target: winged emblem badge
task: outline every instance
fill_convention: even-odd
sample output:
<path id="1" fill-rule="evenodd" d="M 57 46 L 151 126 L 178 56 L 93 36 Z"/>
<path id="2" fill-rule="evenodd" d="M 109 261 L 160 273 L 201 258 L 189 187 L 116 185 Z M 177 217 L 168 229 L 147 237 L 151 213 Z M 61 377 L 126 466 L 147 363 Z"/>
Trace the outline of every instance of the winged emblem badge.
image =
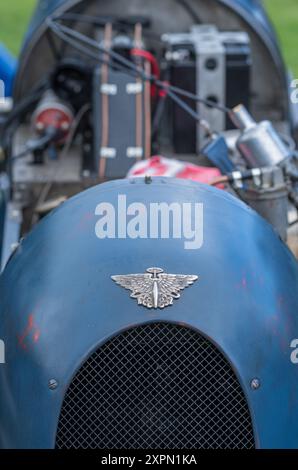
<path id="1" fill-rule="evenodd" d="M 122 287 L 132 292 L 130 296 L 132 298 L 137 299 L 138 304 L 151 309 L 164 308 L 173 304 L 174 299 L 180 299 L 180 292 L 198 280 L 198 276 L 194 275 L 170 274 L 165 273 L 162 268 L 148 268 L 145 274 L 140 274 L 118 275 L 112 276 L 112 280 Z"/>

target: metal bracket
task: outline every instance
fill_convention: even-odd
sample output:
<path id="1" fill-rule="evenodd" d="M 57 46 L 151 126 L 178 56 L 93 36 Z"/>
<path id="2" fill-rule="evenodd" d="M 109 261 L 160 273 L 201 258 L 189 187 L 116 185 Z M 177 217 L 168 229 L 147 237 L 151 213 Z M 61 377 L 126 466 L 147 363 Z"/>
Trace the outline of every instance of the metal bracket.
<path id="1" fill-rule="evenodd" d="M 22 215 L 21 210 L 18 206 L 13 203 L 8 203 L 6 211 L 5 223 L 4 228 L 4 235 L 2 256 L 1 263 L 1 272 L 4 269 L 11 255 L 14 251 L 18 245 L 20 238 L 21 227 L 22 219 Z"/>
<path id="2" fill-rule="evenodd" d="M 127 150 L 127 157 L 130 158 L 142 158 L 143 156 L 143 148 L 141 147 L 128 147 Z"/>
<path id="3" fill-rule="evenodd" d="M 195 26 L 191 29 L 192 38 L 196 51 L 197 63 L 197 94 L 205 99 L 213 100 L 221 104 L 225 104 L 226 88 L 226 58 L 225 49 L 221 35 L 215 26 L 209 25 Z M 215 112 L 213 108 L 205 106 L 204 104 L 197 102 L 197 110 L 200 116 L 209 123 L 212 129 L 216 129 L 218 132 L 225 130 L 225 116 L 223 113 Z M 199 152 L 201 147 L 206 144 L 207 140 L 205 130 L 199 125 L 197 129 L 198 136 L 197 140 L 198 146 L 197 151 Z"/>
<path id="4" fill-rule="evenodd" d="M 114 96 L 117 94 L 118 90 L 118 89 L 117 85 L 114 84 L 104 83 L 101 86 L 101 93 L 107 95 Z"/>
<path id="5" fill-rule="evenodd" d="M 117 153 L 116 149 L 111 147 L 102 147 L 100 151 L 100 156 L 103 158 L 115 158 Z"/>
<path id="6" fill-rule="evenodd" d="M 126 86 L 126 90 L 127 94 L 137 94 L 142 93 L 143 89 L 143 84 L 141 82 L 139 82 L 134 83 L 128 83 Z"/>
<path id="7" fill-rule="evenodd" d="M 233 173 L 232 171 L 233 182 L 233 186 L 237 189 L 242 189 L 243 187 L 242 173 L 239 171 L 234 171 Z"/>

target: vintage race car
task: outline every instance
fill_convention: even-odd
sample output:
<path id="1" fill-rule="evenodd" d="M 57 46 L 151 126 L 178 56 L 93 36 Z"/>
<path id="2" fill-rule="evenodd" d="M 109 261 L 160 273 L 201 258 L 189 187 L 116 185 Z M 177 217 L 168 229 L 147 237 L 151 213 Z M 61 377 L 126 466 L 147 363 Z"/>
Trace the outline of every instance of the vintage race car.
<path id="1" fill-rule="evenodd" d="M 259 0 L 129 0 L 125 2 L 92 0 L 40 1 L 23 45 L 14 87 L 14 107 L 2 126 L 2 143 L 5 160 L 2 175 L 0 311 L 0 449 L 68 449 L 73 448 L 114 449 L 298 448 L 298 359 L 298 266 L 294 254 L 297 242 L 297 175 L 295 106 L 291 103 L 290 83 L 273 29 Z M 167 174 L 174 165 L 179 173 Z"/>

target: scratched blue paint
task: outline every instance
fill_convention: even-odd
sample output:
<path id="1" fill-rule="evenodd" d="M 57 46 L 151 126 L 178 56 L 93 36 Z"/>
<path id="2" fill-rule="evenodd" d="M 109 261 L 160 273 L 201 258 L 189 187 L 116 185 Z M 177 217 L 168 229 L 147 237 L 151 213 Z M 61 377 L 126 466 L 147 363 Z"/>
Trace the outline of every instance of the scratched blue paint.
<path id="1" fill-rule="evenodd" d="M 187 181 L 157 178 L 150 185 L 141 180 L 111 182 L 91 189 L 73 198 L 41 222 L 23 242 L 0 278 L 0 338 L 5 340 L 7 364 L 0 367 L 0 448 L 51 448 L 55 446 L 55 434 L 63 398 L 72 377 L 87 357 L 109 338 L 129 327 L 153 321 L 165 321 L 184 324 L 202 333 L 221 349 L 233 366 L 245 391 L 252 415 L 257 446 L 263 448 L 298 448 L 298 396 L 297 392 L 298 368 L 290 362 L 290 341 L 298 336 L 298 269 L 296 261 L 288 249 L 264 220 L 240 201 L 222 191 Z M 112 239 L 99 240 L 95 235 L 95 208 L 101 201 L 116 204 L 118 194 L 126 194 L 128 204 L 138 201 L 147 205 L 151 202 L 200 202 L 204 204 L 204 246 L 195 252 L 185 250 L 182 240 Z M 143 272 L 150 266 L 158 266 L 170 273 L 198 274 L 199 280 L 182 294 L 181 299 L 165 310 L 150 311 L 137 305 L 126 290 L 120 288 L 110 279 L 111 275 Z M 250 381 L 256 377 L 261 381 L 261 387 L 254 392 L 250 387 Z M 53 391 L 49 390 L 48 381 L 54 377 L 60 385 Z M 19 339 L 26 337 L 25 347 Z"/>

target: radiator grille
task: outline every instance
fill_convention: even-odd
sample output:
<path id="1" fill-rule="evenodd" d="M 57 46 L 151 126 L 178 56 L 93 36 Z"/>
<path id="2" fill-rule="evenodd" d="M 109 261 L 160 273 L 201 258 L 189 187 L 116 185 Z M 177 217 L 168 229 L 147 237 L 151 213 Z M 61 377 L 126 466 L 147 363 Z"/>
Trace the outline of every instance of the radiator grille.
<path id="1" fill-rule="evenodd" d="M 186 327 L 165 323 L 155 323 L 131 329 L 110 340 L 94 353 L 81 368 L 73 380 L 65 397 L 59 421 L 56 443 L 56 448 L 143 449 L 238 448 L 254 448 L 254 442 L 251 419 L 246 400 L 239 383 L 229 364 L 217 348 L 197 333 Z"/>

